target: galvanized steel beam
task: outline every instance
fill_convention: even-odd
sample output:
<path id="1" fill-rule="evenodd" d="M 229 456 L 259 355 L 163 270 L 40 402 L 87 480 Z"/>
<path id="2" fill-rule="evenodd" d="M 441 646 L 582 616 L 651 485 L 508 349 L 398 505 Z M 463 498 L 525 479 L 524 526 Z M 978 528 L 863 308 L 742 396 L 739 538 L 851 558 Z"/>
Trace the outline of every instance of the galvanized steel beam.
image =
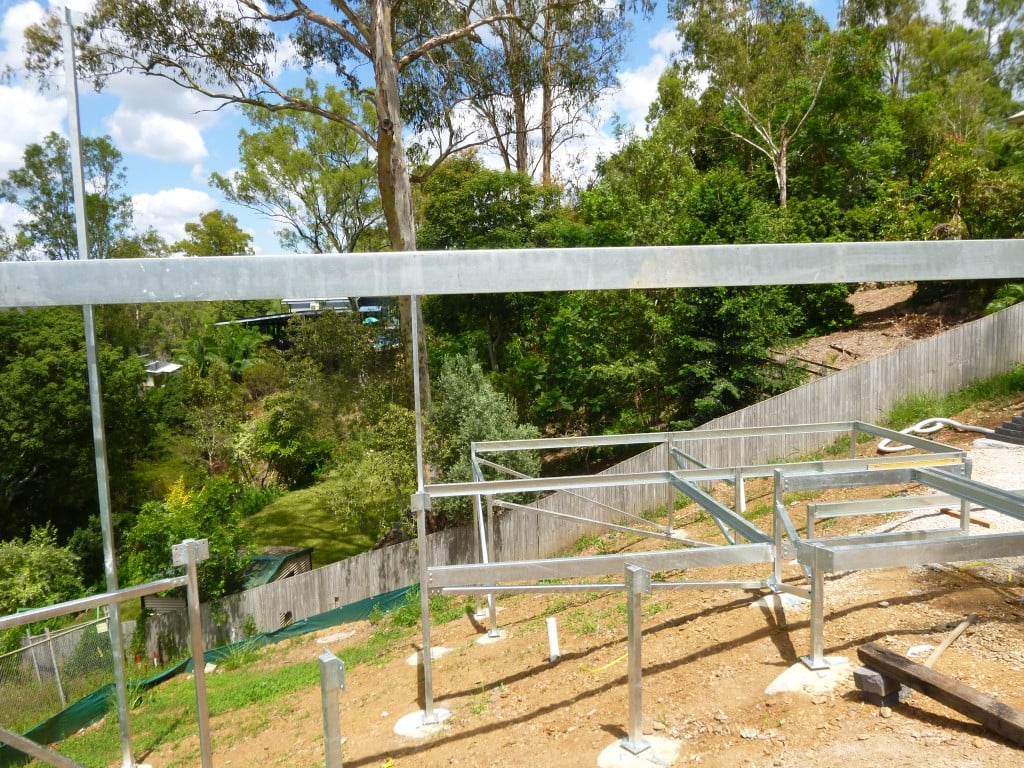
<path id="1" fill-rule="evenodd" d="M 556 558 L 499 563 L 450 566 L 437 566 L 429 568 L 428 581 L 429 588 L 481 585 L 500 582 L 597 576 L 615 574 L 630 563 L 646 567 L 653 571 L 759 563 L 768 563 L 772 557 L 772 548 L 766 544 L 748 544 L 742 545 L 700 548 L 689 550 L 667 550 L 567 558 Z"/>
<path id="2" fill-rule="evenodd" d="M 466 251 L 203 257 L 197 258 L 125 259 L 96 261 L 0 263 L 0 306 L 9 307 L 273 298 L 296 296 L 382 295 L 424 295 L 617 289 L 843 283 L 872 281 L 1013 279 L 1024 277 L 1024 240 L 964 240 L 852 243 L 759 244 L 612 248 L 530 249 Z"/>

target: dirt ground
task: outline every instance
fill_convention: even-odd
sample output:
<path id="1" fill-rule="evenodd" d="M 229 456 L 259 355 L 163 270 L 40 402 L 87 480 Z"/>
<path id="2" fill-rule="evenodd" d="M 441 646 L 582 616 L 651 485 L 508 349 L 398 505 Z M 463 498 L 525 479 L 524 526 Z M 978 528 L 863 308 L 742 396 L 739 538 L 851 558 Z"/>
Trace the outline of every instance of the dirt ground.
<path id="1" fill-rule="evenodd" d="M 660 591 L 643 599 L 643 731 L 681 742 L 677 766 L 802 766 L 967 768 L 1024 765 L 1024 752 L 919 692 L 888 710 L 864 702 L 849 678 L 830 691 L 766 695 L 765 687 L 810 650 L 807 607 L 783 610 L 753 607 L 756 594 L 737 590 Z M 470 616 L 433 629 L 433 643 L 451 650 L 433 664 L 435 705 L 452 713 L 441 733 L 417 741 L 394 733 L 397 720 L 421 708 L 419 668 L 406 663 L 420 639 L 393 650 L 379 665 L 360 665 L 347 672 L 348 690 L 340 696 L 345 766 L 387 768 L 594 766 L 602 750 L 625 736 L 628 719 L 625 597 L 619 592 L 499 598 L 499 622 L 506 638 L 493 644 L 480 644 L 481 628 Z M 968 565 L 903 568 L 837 574 L 826 581 L 825 653 L 849 658 L 852 674 L 858 648 L 872 641 L 905 655 L 916 646 L 935 646 L 969 613 L 978 619 L 940 657 L 934 669 L 1024 711 L 1024 571 Z M 272 710 L 256 709 L 213 720 L 215 766 L 317 766 L 324 760 L 319 688 L 283 698 Z M 265 650 L 260 662 L 270 667 L 310 661 L 326 647 L 336 652 L 365 639 L 373 628 L 364 623 L 329 630 Z M 187 763 L 197 750 L 193 739 L 141 757 L 155 768 Z M 1024 408 L 1023 402 L 963 414 L 961 420 L 992 427 Z M 760 578 L 767 570 L 753 566 L 686 572 L 686 579 Z M 615 532 L 580 554 L 629 551 L 645 545 L 629 534 Z M 684 510 L 680 518 L 690 538 L 721 541 L 712 522 Z M 549 661 L 545 618 L 557 619 L 562 656 L 556 664 Z M 846 518 L 836 521 L 829 534 L 868 529 L 880 520 Z M 933 439 L 968 447 L 979 435 L 943 431 Z M 751 503 L 768 500 L 768 488 L 750 484 Z M 806 498 L 790 507 L 795 523 L 803 522 Z M 802 572 L 790 564 L 785 578 L 802 585 Z M 853 498 L 851 491 L 830 491 L 830 498 Z M 898 311 L 888 321 L 909 323 Z"/>

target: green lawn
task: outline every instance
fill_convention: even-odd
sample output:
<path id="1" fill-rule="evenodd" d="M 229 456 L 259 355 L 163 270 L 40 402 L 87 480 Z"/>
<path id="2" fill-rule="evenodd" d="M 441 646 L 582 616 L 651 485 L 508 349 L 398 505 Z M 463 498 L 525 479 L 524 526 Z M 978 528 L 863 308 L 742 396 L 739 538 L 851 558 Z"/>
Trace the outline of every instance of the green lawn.
<path id="1" fill-rule="evenodd" d="M 256 547 L 278 545 L 313 547 L 313 567 L 317 568 L 360 553 L 371 548 L 376 541 L 362 532 L 347 529 L 342 521 L 336 518 L 327 508 L 322 499 L 323 493 L 329 489 L 334 479 L 329 478 L 324 482 L 310 488 L 287 493 L 247 519 L 245 524 L 253 533 Z"/>

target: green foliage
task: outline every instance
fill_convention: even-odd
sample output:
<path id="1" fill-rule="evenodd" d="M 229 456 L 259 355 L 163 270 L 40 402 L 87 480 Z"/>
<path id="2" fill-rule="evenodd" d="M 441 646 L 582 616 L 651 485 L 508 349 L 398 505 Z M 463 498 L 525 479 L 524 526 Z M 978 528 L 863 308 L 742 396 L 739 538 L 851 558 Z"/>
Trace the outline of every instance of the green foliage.
<path id="1" fill-rule="evenodd" d="M 58 545 L 56 530 L 48 524 L 40 527 L 33 526 L 27 539 L 14 538 L 8 541 L 0 541 L 0 615 L 12 614 L 22 609 L 39 607 L 80 597 L 84 591 L 77 556 L 69 549 Z M 23 629 L 0 630 L 0 653 L 16 649 L 23 635 Z"/>
<path id="2" fill-rule="evenodd" d="M 321 436 L 323 430 L 318 424 L 319 418 L 317 410 L 311 402 L 299 395 L 287 391 L 269 396 L 262 404 L 262 412 L 241 434 L 252 437 L 252 454 L 256 459 L 264 461 L 283 485 L 289 488 L 303 487 L 312 483 L 318 473 L 324 469 L 332 457 L 332 446 L 330 441 Z M 239 444 L 236 440 L 236 451 Z"/>
<path id="3" fill-rule="evenodd" d="M 199 564 L 199 583 L 202 600 L 212 600 L 235 592 L 242 587 L 242 577 L 250 556 L 243 552 L 251 543 L 247 528 L 241 525 L 242 515 L 238 505 L 239 488 L 223 477 L 210 479 L 200 490 L 188 490 L 182 481 L 172 487 L 163 501 L 147 502 L 140 510 L 133 525 L 127 532 L 120 553 L 124 559 L 123 570 L 126 580 L 134 585 L 165 576 L 171 568 L 171 547 L 185 539 L 209 539 L 210 559 Z"/>
<path id="4" fill-rule="evenodd" d="M 199 222 L 190 222 L 185 224 L 186 239 L 174 243 L 170 248 L 189 256 L 252 255 L 252 236 L 239 227 L 237 218 L 218 209 L 200 214 Z"/>
<path id="5" fill-rule="evenodd" d="M 97 513 L 95 469 L 82 317 L 75 307 L 22 311 L 0 311 L 0 434 L 4 435 L 4 450 L 0 451 L 0 538 L 27 536 L 31 526 L 53 520 L 64 537 Z M 112 495 L 115 508 L 132 503 L 134 492 L 128 482 L 131 468 L 150 449 L 153 419 L 143 385 L 144 373 L 142 361 L 100 342 L 98 351 Z"/>
<path id="6" fill-rule="evenodd" d="M 440 372 L 434 378 L 434 395 L 429 416 L 432 437 L 430 453 L 431 463 L 445 482 L 471 481 L 473 477 L 470 455 L 470 444 L 475 441 L 524 439 L 540 436 L 534 426 L 519 424 L 515 407 L 508 397 L 498 392 L 486 378 L 480 365 L 467 357 L 453 356 L 442 361 Z M 487 456 L 490 460 L 524 474 L 534 476 L 539 474 L 539 457 L 533 453 L 520 451 Z M 468 499 L 438 499 L 434 504 L 434 511 L 443 515 L 449 523 L 465 521 L 469 514 Z"/>
<path id="7" fill-rule="evenodd" d="M 989 402 L 999 406 L 1007 405 L 1024 392 L 1024 366 L 1019 365 L 1012 370 L 981 382 L 977 382 L 957 391 L 941 397 L 930 393 L 917 394 L 898 401 L 888 412 L 882 422 L 884 426 L 898 430 L 911 426 L 927 418 L 942 417 L 952 417 L 969 407 L 979 402 Z"/>
<path id="8" fill-rule="evenodd" d="M 992 314 L 1024 301 L 1024 283 L 1009 283 L 1002 286 L 997 290 L 993 299 L 986 307 L 985 314 Z"/>
<path id="9" fill-rule="evenodd" d="M 466 248 L 519 248 L 533 245 L 533 230 L 557 209 L 560 194 L 556 188 L 535 186 L 525 173 L 495 171 L 484 168 L 481 162 L 470 154 L 449 160 L 434 171 L 424 186 L 423 224 L 418 231 L 418 241 L 421 247 L 429 249 Z"/>
<path id="10" fill-rule="evenodd" d="M 407 512 L 410 497 L 416 486 L 415 444 L 415 413 L 401 406 L 388 403 L 377 413 L 373 422 L 366 424 L 357 439 L 348 442 L 343 448 L 338 461 L 339 470 L 333 475 L 331 483 L 321 490 L 321 499 L 335 519 L 335 524 L 346 530 L 361 532 L 376 539 L 394 522 L 410 524 Z"/>
<path id="11" fill-rule="evenodd" d="M 0 542 L 0 611 L 4 614 L 14 613 L 20 609 L 38 607 L 79 597 L 83 591 L 77 556 L 68 549 L 57 544 L 57 531 L 51 525 L 33 526 L 27 540 L 17 539 Z"/>
<path id="12" fill-rule="evenodd" d="M 376 168 L 368 153 L 365 140 L 346 121 L 373 123 L 372 105 L 362 97 L 350 97 L 345 91 L 329 85 L 321 92 L 314 80 L 308 80 L 304 88 L 290 90 L 288 95 L 324 111 L 268 111 L 254 107 L 245 108 L 245 114 L 257 130 L 239 132 L 240 171 L 230 177 L 214 174 L 210 181 L 230 200 L 287 226 L 276 233 L 283 247 L 294 251 L 331 252 L 352 252 L 371 242 L 383 216 L 377 194 Z"/>
<path id="13" fill-rule="evenodd" d="M 331 510 L 328 502 L 335 493 L 341 495 L 339 488 L 348 487 L 341 472 L 329 474 L 313 487 L 285 493 L 243 522 L 254 546 L 272 546 L 287 542 L 292 545 L 313 547 L 313 564 L 315 568 L 358 554 L 371 548 L 380 530 L 375 527 L 370 536 L 360 532 L 363 525 L 360 517 L 349 526 Z M 390 516 L 394 512 L 394 495 L 387 492 L 380 502 Z"/>

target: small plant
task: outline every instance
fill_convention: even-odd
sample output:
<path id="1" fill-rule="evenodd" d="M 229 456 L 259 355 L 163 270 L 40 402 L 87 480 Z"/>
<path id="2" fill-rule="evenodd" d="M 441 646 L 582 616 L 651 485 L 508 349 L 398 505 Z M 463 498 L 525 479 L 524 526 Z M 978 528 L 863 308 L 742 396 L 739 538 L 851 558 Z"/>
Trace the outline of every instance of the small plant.
<path id="1" fill-rule="evenodd" d="M 255 619 L 252 614 L 247 614 L 242 629 L 244 638 L 248 639 L 254 637 L 259 633 Z"/>
<path id="2" fill-rule="evenodd" d="M 259 654 L 260 644 L 250 639 L 232 645 L 227 647 L 224 654 L 221 658 L 220 665 L 226 670 L 233 670 L 252 663 L 258 658 Z"/>

